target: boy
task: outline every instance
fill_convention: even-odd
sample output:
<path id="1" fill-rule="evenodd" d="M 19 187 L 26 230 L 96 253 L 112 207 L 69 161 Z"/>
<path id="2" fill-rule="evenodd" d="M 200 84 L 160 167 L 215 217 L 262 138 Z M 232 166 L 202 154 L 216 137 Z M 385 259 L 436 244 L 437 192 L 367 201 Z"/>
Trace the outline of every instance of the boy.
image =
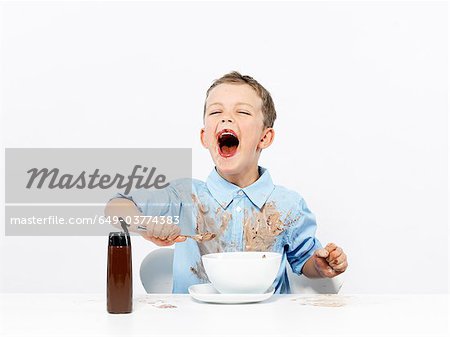
<path id="1" fill-rule="evenodd" d="M 282 262 L 274 285 L 276 293 L 290 293 L 286 269 L 286 261 L 290 264 L 295 274 L 303 274 L 310 278 L 326 277 L 331 278 L 345 271 L 348 265 L 346 255 L 341 248 L 332 243 L 323 248 L 315 237 L 316 225 L 315 218 L 300 195 L 283 187 L 274 185 L 267 169 L 257 166 L 261 151 L 272 144 L 274 137 L 273 125 L 276 118 L 276 112 L 270 93 L 253 78 L 232 72 L 215 81 L 207 92 L 204 108 L 204 126 L 200 132 L 201 143 L 210 153 L 215 165 L 206 182 L 185 179 L 174 181 L 166 189 L 149 192 L 137 191 L 128 196 L 121 195 L 108 203 L 105 212 L 107 216 L 138 217 L 142 215 L 163 216 L 180 216 L 180 224 L 147 224 L 147 232 L 140 232 L 142 236 L 160 246 L 168 246 L 176 243 L 173 270 L 173 293 L 186 293 L 189 285 L 208 282 L 201 260 L 203 254 L 227 251 L 274 251 L 282 253 Z M 199 243 L 179 235 L 212 232 L 217 235 L 213 240 Z M 137 230 L 133 223 L 132 230 Z"/>

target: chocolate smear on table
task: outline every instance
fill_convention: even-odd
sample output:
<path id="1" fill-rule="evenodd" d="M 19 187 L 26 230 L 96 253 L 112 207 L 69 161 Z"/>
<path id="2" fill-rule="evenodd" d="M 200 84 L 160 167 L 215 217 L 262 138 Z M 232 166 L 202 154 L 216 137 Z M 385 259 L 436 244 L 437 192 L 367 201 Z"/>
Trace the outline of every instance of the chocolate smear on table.
<path id="1" fill-rule="evenodd" d="M 302 305 L 314 306 L 325 307 L 341 307 L 346 305 L 349 301 L 349 297 L 337 295 L 338 294 L 321 294 L 317 295 L 301 297 L 291 300 L 297 302 Z"/>

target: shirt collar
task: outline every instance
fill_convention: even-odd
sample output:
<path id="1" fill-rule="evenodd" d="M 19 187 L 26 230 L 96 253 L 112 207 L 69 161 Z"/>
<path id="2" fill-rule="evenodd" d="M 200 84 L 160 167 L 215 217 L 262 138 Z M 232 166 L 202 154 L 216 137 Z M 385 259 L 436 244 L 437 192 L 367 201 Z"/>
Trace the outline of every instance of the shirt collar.
<path id="1" fill-rule="evenodd" d="M 275 188 L 268 170 L 262 167 L 258 167 L 260 176 L 258 180 L 252 184 L 242 189 L 240 187 L 229 182 L 218 174 L 218 173 L 215 167 L 208 177 L 206 183 L 210 192 L 216 201 L 225 209 L 226 209 L 236 195 L 237 195 L 241 189 L 251 201 L 260 209 L 262 208 L 272 192 Z"/>

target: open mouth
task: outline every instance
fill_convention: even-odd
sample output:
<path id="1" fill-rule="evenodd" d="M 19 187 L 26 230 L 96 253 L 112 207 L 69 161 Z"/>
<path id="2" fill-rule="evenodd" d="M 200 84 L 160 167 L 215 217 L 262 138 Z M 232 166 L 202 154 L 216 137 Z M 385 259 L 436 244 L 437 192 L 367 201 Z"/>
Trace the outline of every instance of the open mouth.
<path id="1" fill-rule="evenodd" d="M 222 157 L 231 157 L 236 154 L 239 144 L 239 140 L 236 134 L 233 130 L 229 129 L 224 129 L 219 132 L 217 136 L 218 143 L 219 153 Z"/>

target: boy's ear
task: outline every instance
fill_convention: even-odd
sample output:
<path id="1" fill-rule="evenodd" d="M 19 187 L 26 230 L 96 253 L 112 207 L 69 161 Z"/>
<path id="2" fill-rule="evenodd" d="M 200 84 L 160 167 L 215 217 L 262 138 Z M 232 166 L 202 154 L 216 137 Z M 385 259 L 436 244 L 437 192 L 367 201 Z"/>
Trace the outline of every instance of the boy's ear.
<path id="1" fill-rule="evenodd" d="M 200 139 L 202 144 L 204 148 L 208 148 L 205 138 L 205 132 L 204 128 L 201 128 L 200 135 Z"/>
<path id="2" fill-rule="evenodd" d="M 273 128 L 266 128 L 261 138 L 259 143 L 258 148 L 263 149 L 264 149 L 270 146 L 274 140 L 275 132 Z"/>

